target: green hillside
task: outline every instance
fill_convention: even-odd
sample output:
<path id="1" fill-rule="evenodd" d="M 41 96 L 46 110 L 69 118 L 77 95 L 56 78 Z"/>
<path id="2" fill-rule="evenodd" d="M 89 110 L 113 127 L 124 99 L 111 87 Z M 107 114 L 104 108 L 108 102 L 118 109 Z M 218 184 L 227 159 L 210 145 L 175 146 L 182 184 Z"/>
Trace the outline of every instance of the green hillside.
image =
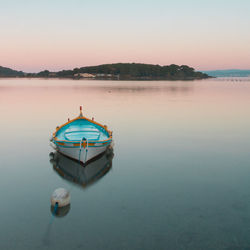
<path id="1" fill-rule="evenodd" d="M 148 64 L 132 63 L 118 63 L 116 64 L 107 64 L 96 66 L 83 67 L 79 68 L 75 68 L 74 70 L 60 71 L 55 74 L 60 77 L 72 77 L 78 74 L 87 73 L 92 74 L 98 78 L 104 78 L 106 77 L 124 79 L 140 80 L 163 79 L 176 80 L 195 79 L 199 79 L 208 78 L 208 75 L 200 72 L 196 72 L 193 68 L 185 65 L 178 66 L 173 64 L 168 66 L 164 66 Z"/>
<path id="2" fill-rule="evenodd" d="M 20 77 L 24 76 L 24 72 L 20 71 L 12 70 L 12 69 L 0 66 L 0 77 Z"/>

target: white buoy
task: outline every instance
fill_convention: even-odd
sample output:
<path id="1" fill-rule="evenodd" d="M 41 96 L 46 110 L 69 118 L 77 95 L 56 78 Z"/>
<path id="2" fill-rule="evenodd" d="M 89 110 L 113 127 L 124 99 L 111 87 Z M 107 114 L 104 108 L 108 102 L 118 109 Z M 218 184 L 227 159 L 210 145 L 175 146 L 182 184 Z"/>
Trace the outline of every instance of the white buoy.
<path id="1" fill-rule="evenodd" d="M 51 205 L 55 207 L 57 205 L 59 207 L 63 207 L 69 205 L 70 201 L 70 196 L 69 191 L 65 190 L 67 189 L 61 188 L 57 188 L 59 189 L 56 189 L 53 193 L 51 197 Z"/>

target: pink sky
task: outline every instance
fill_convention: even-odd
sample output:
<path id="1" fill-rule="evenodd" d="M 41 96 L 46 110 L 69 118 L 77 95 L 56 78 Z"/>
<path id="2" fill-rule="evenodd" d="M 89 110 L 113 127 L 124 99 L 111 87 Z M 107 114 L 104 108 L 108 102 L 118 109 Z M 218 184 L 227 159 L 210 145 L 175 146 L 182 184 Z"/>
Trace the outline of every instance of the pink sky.
<path id="1" fill-rule="evenodd" d="M 224 5 L 214 1 L 200 3 L 190 0 L 196 5 L 188 5 L 185 1 L 181 0 L 182 5 L 159 0 L 153 1 L 149 0 L 144 2 L 144 5 L 139 4 L 139 0 L 134 2 L 130 1 L 120 3 L 110 0 L 105 3 L 96 0 L 83 2 L 75 0 L 75 5 L 62 0 L 59 8 L 56 1 L 52 3 L 47 0 L 34 2 L 30 1 L 13 1 L 9 3 L 4 3 L 0 10 L 1 35 L 0 44 L 0 65 L 28 72 L 36 72 L 46 69 L 53 71 L 91 65 L 122 62 L 132 62 L 158 64 L 163 65 L 176 64 L 180 65 L 185 64 L 193 67 L 198 70 L 229 69 L 250 69 L 250 33 L 248 32 L 250 21 L 249 13 L 250 9 L 250 4 L 240 0 L 237 5 L 231 1 L 221 1 L 227 3 L 227 10 Z"/>

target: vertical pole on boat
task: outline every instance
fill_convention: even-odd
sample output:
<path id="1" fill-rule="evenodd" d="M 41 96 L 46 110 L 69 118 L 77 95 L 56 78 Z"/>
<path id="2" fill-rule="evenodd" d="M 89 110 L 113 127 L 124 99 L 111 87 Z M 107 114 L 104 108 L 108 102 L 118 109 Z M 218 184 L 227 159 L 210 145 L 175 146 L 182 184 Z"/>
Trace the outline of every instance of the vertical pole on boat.
<path id="1" fill-rule="evenodd" d="M 82 152 L 84 152 L 83 161 L 82 161 L 84 165 L 86 162 L 88 150 L 88 139 L 87 139 L 84 137 L 83 137 L 80 142 L 79 153 L 79 162 L 81 162 L 81 155 L 82 147 L 82 143 L 86 141 L 85 148 L 83 144 L 83 146 L 85 150 Z"/>
<path id="2" fill-rule="evenodd" d="M 79 162 L 81 162 L 81 154 L 82 146 L 81 148 L 82 144 L 84 138 L 84 136 L 80 142 L 79 155 Z"/>
<path id="3" fill-rule="evenodd" d="M 84 162 L 85 164 L 87 160 L 88 148 L 88 139 L 86 139 L 86 144 L 85 153 L 85 157 Z"/>
<path id="4" fill-rule="evenodd" d="M 82 106 L 80 106 L 80 117 L 82 117 L 83 116 L 82 111 Z"/>

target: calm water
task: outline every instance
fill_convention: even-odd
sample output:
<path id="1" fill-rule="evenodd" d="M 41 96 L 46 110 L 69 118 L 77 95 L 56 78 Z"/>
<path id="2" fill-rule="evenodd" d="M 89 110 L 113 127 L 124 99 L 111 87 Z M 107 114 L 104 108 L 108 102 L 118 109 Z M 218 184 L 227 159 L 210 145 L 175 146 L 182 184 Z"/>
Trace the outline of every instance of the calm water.
<path id="1" fill-rule="evenodd" d="M 0 188 L 1 192 L 0 221 L 0 249 L 172 249 L 250 249 L 250 80 L 239 81 L 221 80 L 209 80 L 189 82 L 132 82 L 8 79 L 1 79 L 0 84 L 0 101 L 1 133 L 0 155 L 1 163 Z M 59 158 L 53 160 L 49 155 L 53 150 L 49 145 L 49 138 L 55 127 L 76 116 L 80 105 L 84 107 L 85 114 L 108 126 L 114 132 L 114 155 L 105 156 L 87 169 L 82 169 L 74 162 Z M 57 187 L 67 188 L 71 193 L 71 205 L 69 210 L 62 212 L 63 217 L 52 218 L 50 204 L 50 196 Z"/>

